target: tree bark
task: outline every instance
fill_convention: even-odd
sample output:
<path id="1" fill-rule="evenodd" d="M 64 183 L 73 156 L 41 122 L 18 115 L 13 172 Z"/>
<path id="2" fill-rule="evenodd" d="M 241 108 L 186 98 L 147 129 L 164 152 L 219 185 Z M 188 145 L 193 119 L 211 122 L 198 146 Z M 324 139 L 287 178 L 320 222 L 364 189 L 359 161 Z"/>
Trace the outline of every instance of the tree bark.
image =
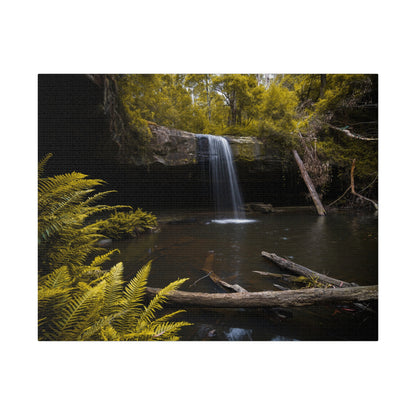
<path id="1" fill-rule="evenodd" d="M 318 278 L 319 282 L 327 283 L 337 287 L 348 287 L 353 286 L 356 284 L 346 282 L 338 279 L 332 278 L 323 274 L 316 272 L 301 265 L 295 263 L 289 260 L 283 258 L 273 253 L 262 251 L 261 254 L 284 269 L 289 270 L 299 275 L 310 277 Z"/>
<path id="2" fill-rule="evenodd" d="M 319 304 L 351 302 L 373 300 L 378 298 L 378 285 L 373 286 L 366 286 L 339 288 L 319 288 L 279 291 L 252 292 L 238 293 L 213 293 L 215 294 L 194 292 L 176 291 L 171 292 L 168 296 L 168 303 L 174 305 L 198 307 L 233 308 L 258 308 L 281 307 L 298 307 Z M 157 294 L 160 289 L 147 287 L 147 294 L 151 297 Z"/>
<path id="3" fill-rule="evenodd" d="M 311 179 L 303 163 L 296 150 L 293 150 L 293 154 L 300 170 L 303 179 L 308 189 L 313 201 L 317 211 L 318 215 L 323 216 L 327 214 L 322 204 L 318 195 Z"/>

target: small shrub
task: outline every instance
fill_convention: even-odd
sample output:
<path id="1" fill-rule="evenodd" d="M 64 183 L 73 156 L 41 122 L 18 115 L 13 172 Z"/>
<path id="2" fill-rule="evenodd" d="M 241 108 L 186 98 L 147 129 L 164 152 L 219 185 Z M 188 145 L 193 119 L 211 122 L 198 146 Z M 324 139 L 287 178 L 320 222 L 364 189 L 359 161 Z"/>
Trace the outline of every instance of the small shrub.
<path id="1" fill-rule="evenodd" d="M 135 237 L 147 230 L 157 227 L 157 218 L 153 214 L 145 212 L 138 207 L 134 212 L 133 210 L 126 212 L 116 212 L 103 222 L 101 232 L 108 237 L 114 239 L 125 239 Z"/>

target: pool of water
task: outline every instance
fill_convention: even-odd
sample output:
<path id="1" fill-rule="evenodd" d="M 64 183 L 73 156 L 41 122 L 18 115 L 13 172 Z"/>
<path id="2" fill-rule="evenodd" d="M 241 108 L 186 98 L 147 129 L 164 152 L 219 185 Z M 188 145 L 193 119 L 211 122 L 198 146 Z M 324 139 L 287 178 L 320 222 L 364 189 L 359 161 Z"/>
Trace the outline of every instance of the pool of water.
<path id="1" fill-rule="evenodd" d="M 161 287 L 178 278 L 189 277 L 182 290 L 214 293 L 221 291 L 209 278 L 200 279 L 206 274 L 201 270 L 209 253 L 214 252 L 214 272 L 228 283 L 241 285 L 249 291 L 275 290 L 274 283 L 281 283 L 274 278 L 261 276 L 252 271 L 283 272 L 277 266 L 261 256 L 261 251 L 272 252 L 324 274 L 361 285 L 378 284 L 378 222 L 375 214 L 333 213 L 321 218 L 311 211 L 248 215 L 246 222 L 215 222 L 209 213 L 188 211 L 183 213 L 175 219 L 163 222 L 164 214 L 159 215 L 162 221 L 160 233 L 142 235 L 139 239 L 114 242 L 112 248 L 119 248 L 121 252 L 116 261 L 123 261 L 127 280 L 146 262 L 153 258 L 152 270 L 147 284 L 152 287 Z M 182 330 L 182 340 L 375 340 L 378 336 L 378 313 L 349 310 L 341 305 L 294 308 L 281 311 L 284 317 L 276 318 L 263 309 L 205 309 L 189 308 L 180 318 L 195 324 Z M 376 310 L 378 305 L 371 304 L 372 308 Z"/>

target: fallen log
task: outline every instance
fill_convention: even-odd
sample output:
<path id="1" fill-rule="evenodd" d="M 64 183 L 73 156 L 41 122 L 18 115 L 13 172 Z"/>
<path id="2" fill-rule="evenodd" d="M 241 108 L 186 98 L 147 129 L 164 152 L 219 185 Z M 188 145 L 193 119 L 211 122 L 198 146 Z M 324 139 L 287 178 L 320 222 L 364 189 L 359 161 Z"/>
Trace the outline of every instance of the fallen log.
<path id="1" fill-rule="evenodd" d="M 273 253 L 262 251 L 261 254 L 282 268 L 303 276 L 317 278 L 321 282 L 326 283 L 338 287 L 345 287 L 356 286 L 356 284 L 343 281 L 338 279 L 332 278 L 323 274 L 317 272 L 295 263 L 289 260 L 283 258 Z"/>
<path id="2" fill-rule="evenodd" d="M 318 194 L 310 177 L 301 159 L 296 150 L 293 150 L 293 154 L 300 171 L 303 179 L 308 189 L 317 211 L 318 215 L 325 216 L 326 212 L 323 206 Z"/>
<path id="3" fill-rule="evenodd" d="M 239 293 L 213 293 L 215 294 L 197 292 L 173 291 L 168 295 L 168 304 L 192 307 L 237 308 L 258 308 L 281 307 L 296 307 L 320 304 L 354 302 L 373 300 L 378 299 L 378 285 L 372 286 L 365 286 L 338 288 L 319 288 L 279 291 L 249 292 Z M 148 287 L 146 290 L 149 297 L 155 296 L 161 289 Z"/>

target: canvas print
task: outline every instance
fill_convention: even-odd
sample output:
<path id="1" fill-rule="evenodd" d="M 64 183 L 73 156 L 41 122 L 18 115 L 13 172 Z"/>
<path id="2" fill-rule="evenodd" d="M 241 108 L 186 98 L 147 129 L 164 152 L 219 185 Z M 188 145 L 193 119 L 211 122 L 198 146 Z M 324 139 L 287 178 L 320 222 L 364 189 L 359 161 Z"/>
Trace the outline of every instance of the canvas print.
<path id="1" fill-rule="evenodd" d="M 378 341 L 378 74 L 38 74 L 38 340 L 45 341 Z"/>

